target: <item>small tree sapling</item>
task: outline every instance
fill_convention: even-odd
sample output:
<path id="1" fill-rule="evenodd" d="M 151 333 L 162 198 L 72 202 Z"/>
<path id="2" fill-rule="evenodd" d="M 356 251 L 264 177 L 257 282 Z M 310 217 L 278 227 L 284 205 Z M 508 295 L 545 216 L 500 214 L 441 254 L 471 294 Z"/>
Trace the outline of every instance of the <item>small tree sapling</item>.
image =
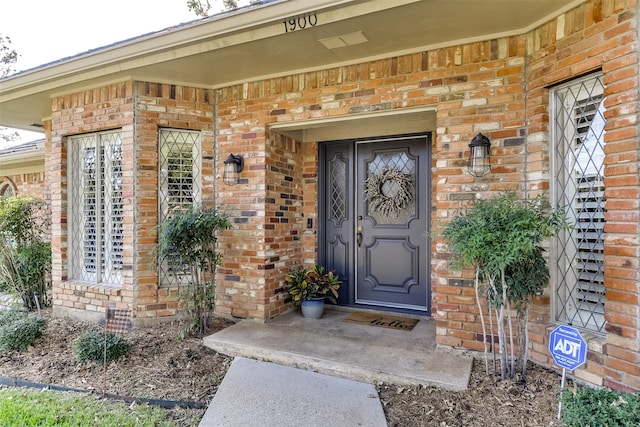
<path id="1" fill-rule="evenodd" d="M 501 368 L 501 378 L 512 377 L 519 366 L 522 374 L 526 378 L 526 363 L 528 355 L 528 317 L 531 298 L 542 293 L 548 281 L 549 273 L 542 245 L 544 239 L 557 234 L 562 229 L 569 227 L 563 209 L 551 209 L 543 195 L 531 199 L 519 200 L 514 192 L 505 192 L 493 199 L 479 199 L 472 202 L 470 207 L 462 211 L 445 226 L 443 235 L 453 256 L 453 265 L 460 269 L 473 266 L 475 273 L 475 290 L 483 331 L 485 363 L 485 369 L 488 375 L 488 341 L 481 302 L 481 295 L 486 299 L 488 313 L 495 313 Z M 517 310 L 517 327 L 513 325 L 512 308 Z M 518 330 L 518 353 L 517 358 L 514 335 Z M 493 322 L 490 315 L 490 330 L 493 337 Z"/>

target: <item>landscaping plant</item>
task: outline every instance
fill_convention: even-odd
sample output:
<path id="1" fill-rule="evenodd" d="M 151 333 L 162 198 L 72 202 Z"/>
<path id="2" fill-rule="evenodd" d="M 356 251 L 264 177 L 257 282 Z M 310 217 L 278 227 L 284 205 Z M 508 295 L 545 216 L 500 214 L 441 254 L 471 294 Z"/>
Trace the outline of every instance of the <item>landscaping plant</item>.
<path id="1" fill-rule="evenodd" d="M 208 208 L 197 206 L 191 208 L 185 212 L 177 214 L 160 225 L 159 242 L 157 249 L 159 262 L 167 262 L 174 266 L 181 265 L 185 268 L 172 268 L 172 274 L 177 275 L 179 284 L 186 281 L 186 289 L 181 295 L 184 305 L 184 314 L 187 320 L 182 335 L 202 335 L 206 333 L 209 321 L 215 306 L 215 273 L 222 260 L 222 254 L 217 251 L 217 238 L 218 232 L 232 228 L 227 215 L 214 208 Z"/>
<path id="2" fill-rule="evenodd" d="M 334 305 L 338 296 L 338 289 L 342 283 L 334 270 L 325 271 L 325 267 L 316 265 L 311 269 L 302 268 L 291 273 L 285 276 L 286 288 L 293 301 L 296 303 L 307 300 L 322 298 L 328 298 Z"/>
<path id="3" fill-rule="evenodd" d="M 107 363 L 114 361 L 130 352 L 131 346 L 129 342 L 124 338 L 115 334 L 96 331 L 90 331 L 84 333 L 77 338 L 73 343 L 74 354 L 77 361 L 82 364 L 92 361 L 102 363 L 103 361 Z"/>
<path id="4" fill-rule="evenodd" d="M 563 411 L 562 417 L 563 425 L 567 427 L 600 426 L 615 426 L 636 427 L 640 425 L 640 394 L 623 393 L 614 390 L 579 387 L 574 391 L 565 389 L 561 395 Z"/>
<path id="5" fill-rule="evenodd" d="M 26 348 L 37 340 L 41 336 L 46 323 L 42 318 L 29 315 L 27 311 L 19 309 L 11 309 L 9 310 L 0 310 L 0 352 L 11 350 L 21 350 Z"/>
<path id="6" fill-rule="evenodd" d="M 521 369 L 522 376 L 526 378 L 526 363 L 528 356 L 528 318 L 531 298 L 542 293 L 549 279 L 549 272 L 542 245 L 545 238 L 553 236 L 568 226 L 564 212 L 560 209 L 552 210 L 543 195 L 531 199 L 519 200 L 514 192 L 505 192 L 492 200 L 479 199 L 472 202 L 470 207 L 464 210 L 445 226 L 443 233 L 453 257 L 453 265 L 462 269 L 472 265 L 474 269 L 476 298 L 483 332 L 485 363 L 485 369 L 488 375 L 488 344 L 494 340 L 488 337 L 481 301 L 483 296 L 489 316 L 490 336 L 494 336 L 494 314 L 497 332 L 502 379 L 514 376 L 517 368 Z M 516 309 L 515 326 L 512 309 Z"/>
<path id="7" fill-rule="evenodd" d="M 43 211 L 44 207 L 43 201 L 30 197 L 16 196 L 0 200 L 0 281 L 4 289 L 20 296 L 26 309 L 32 310 L 49 304 L 47 276 L 51 265 L 51 245 L 45 238 L 48 225 Z"/>

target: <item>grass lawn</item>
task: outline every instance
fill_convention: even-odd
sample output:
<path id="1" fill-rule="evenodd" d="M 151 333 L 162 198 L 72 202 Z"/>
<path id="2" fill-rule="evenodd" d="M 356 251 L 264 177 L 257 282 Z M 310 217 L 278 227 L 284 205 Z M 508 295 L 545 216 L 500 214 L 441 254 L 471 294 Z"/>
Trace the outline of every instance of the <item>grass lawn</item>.
<path id="1" fill-rule="evenodd" d="M 162 426 L 178 426 L 168 415 L 168 410 L 144 405 L 133 405 L 101 399 L 95 396 L 75 393 L 51 391 L 52 390 L 38 391 L 16 388 L 0 387 L 0 426 L 54 426 L 58 427 L 69 426 Z"/>

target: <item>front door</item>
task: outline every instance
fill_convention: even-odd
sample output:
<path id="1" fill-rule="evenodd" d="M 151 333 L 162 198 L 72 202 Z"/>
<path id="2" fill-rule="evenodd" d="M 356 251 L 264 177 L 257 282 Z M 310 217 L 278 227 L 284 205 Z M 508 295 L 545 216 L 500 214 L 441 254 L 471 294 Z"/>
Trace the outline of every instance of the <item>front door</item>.
<path id="1" fill-rule="evenodd" d="M 428 229 L 430 190 L 430 163 L 428 135 L 337 142 L 323 144 L 324 162 L 321 196 L 320 261 L 328 267 L 336 269 L 345 282 L 342 287 L 339 302 L 344 305 L 363 306 L 429 313 L 429 301 L 430 297 Z"/>

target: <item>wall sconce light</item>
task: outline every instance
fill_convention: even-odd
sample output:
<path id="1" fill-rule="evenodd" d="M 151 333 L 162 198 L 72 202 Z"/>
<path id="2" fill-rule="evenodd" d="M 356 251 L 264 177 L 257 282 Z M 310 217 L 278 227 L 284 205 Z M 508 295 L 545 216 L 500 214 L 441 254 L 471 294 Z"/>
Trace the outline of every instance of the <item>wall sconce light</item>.
<path id="1" fill-rule="evenodd" d="M 480 133 L 474 137 L 469 145 L 470 150 L 470 154 L 468 166 L 468 173 L 476 177 L 484 176 L 489 173 L 491 169 L 490 162 L 490 150 L 491 144 L 489 138 Z"/>
<path id="2" fill-rule="evenodd" d="M 224 168 L 223 181 L 228 185 L 234 185 L 239 182 L 239 178 L 240 172 L 242 172 L 244 168 L 244 160 L 242 156 L 238 155 L 230 154 L 224 162 L 225 166 Z"/>

